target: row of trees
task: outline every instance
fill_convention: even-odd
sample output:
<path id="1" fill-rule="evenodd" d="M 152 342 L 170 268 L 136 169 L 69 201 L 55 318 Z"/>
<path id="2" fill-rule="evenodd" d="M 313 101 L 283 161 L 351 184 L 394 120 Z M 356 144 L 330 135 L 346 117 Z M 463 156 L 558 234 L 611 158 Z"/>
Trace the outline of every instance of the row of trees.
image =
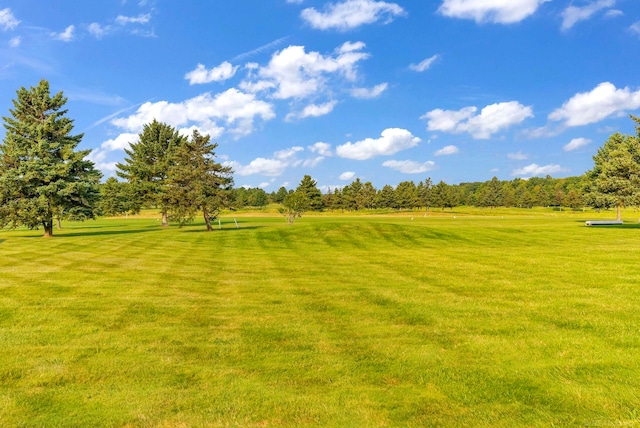
<path id="1" fill-rule="evenodd" d="M 167 225 L 170 220 L 183 224 L 193 220 L 198 213 L 202 214 L 208 230 L 212 230 L 211 222 L 224 207 L 263 206 L 270 202 L 282 203 L 281 213 L 291 222 L 308 210 L 339 210 L 452 208 L 458 205 L 471 205 L 492 208 L 500 206 L 513 207 L 552 206 L 617 208 L 619 220 L 622 206 L 640 206 L 640 119 L 631 116 L 636 123 L 636 135 L 613 134 L 594 157 L 594 168 L 581 177 L 554 179 L 550 177 L 500 181 L 495 177 L 485 183 L 433 184 L 430 178 L 416 184 L 412 181 L 401 182 L 395 188 L 387 184 L 378 190 L 369 182 L 356 181 L 322 195 L 315 180 L 306 174 L 295 190 L 280 189 L 268 195 L 261 189 L 233 189 L 232 169 L 215 161 L 216 144 L 196 131 L 188 138 L 169 125 L 155 121 L 144 126 L 137 141 L 125 150 L 127 157 L 119 164 L 117 174 L 124 182 L 111 177 L 101 186 L 101 174 L 87 158 L 90 150 L 76 150 L 83 134 L 72 135 L 73 125 L 63 108 L 67 100 L 61 92 L 51 96 L 48 81 L 42 80 L 37 87 L 19 89 L 9 117 L 4 117 L 5 137 L 0 147 L 0 227 L 43 227 L 45 236 L 53 235 L 54 219 L 82 220 L 93 218 L 99 213 L 110 215 L 138 212 L 142 207 L 157 207 L 162 215 L 162 224 Z"/>

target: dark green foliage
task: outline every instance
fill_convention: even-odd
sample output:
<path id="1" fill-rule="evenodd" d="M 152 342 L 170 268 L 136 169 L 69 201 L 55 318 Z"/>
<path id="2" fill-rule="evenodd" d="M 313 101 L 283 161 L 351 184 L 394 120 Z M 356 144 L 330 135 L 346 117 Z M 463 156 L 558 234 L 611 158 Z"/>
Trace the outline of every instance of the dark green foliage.
<path id="1" fill-rule="evenodd" d="M 138 210 L 131 205 L 134 200 L 131 190 L 131 185 L 126 182 L 120 182 L 112 176 L 101 186 L 100 190 L 101 198 L 99 207 L 101 215 L 108 216 L 116 216 Z"/>
<path id="2" fill-rule="evenodd" d="M 321 191 L 317 187 L 317 182 L 308 175 L 305 175 L 298 186 L 296 191 L 301 193 L 305 196 L 308 201 L 308 209 L 315 211 L 321 211 L 324 207 L 324 203 Z"/>
<path id="3" fill-rule="evenodd" d="M 162 214 L 162 224 L 166 226 L 168 217 L 168 208 L 163 197 L 164 188 L 171 167 L 174 161 L 173 157 L 176 150 L 186 142 L 187 138 L 180 135 L 176 129 L 167 124 L 155 120 L 150 124 L 145 125 L 139 136 L 139 141 L 130 145 L 130 149 L 124 149 L 127 156 L 123 163 L 117 163 L 118 170 L 117 174 L 128 181 L 132 185 L 135 198 L 135 203 L 138 208 L 143 205 L 158 206 Z"/>
<path id="4" fill-rule="evenodd" d="M 190 140 L 185 140 L 174 149 L 162 190 L 160 200 L 169 213 L 171 219 L 182 225 L 193 220 L 199 210 L 202 214 L 208 231 L 212 231 L 211 220 L 217 218 L 222 208 L 228 206 L 229 194 L 228 188 L 233 184 L 231 168 L 215 161 L 215 151 L 217 144 L 210 142 L 210 137 L 201 135 L 198 131 L 194 131 Z"/>
<path id="5" fill-rule="evenodd" d="M 60 92 L 51 97 L 48 81 L 41 80 L 37 87 L 17 90 L 17 99 L 13 100 L 14 109 L 10 109 L 11 117 L 4 117 L 5 137 L 4 142 L 0 147 L 0 226 L 16 227 L 22 225 L 32 228 L 43 226 L 45 236 L 53 235 L 53 217 L 75 220 L 94 218 L 99 193 L 98 186 L 101 175 L 92 162 L 85 159 L 91 150 L 75 150 L 84 135 L 72 135 L 73 121 L 66 117 L 67 110 L 62 109 L 68 99 Z"/>
<path id="6" fill-rule="evenodd" d="M 617 206 L 617 217 L 619 221 L 621 208 L 625 206 L 632 206 L 640 204 L 640 127 L 636 126 L 637 136 L 625 135 L 618 133 L 612 134 L 594 157 L 594 168 L 585 174 L 589 181 L 587 187 L 589 204 L 596 207 L 607 206 Z M 640 124 L 640 119 L 632 116 L 633 120 Z"/>

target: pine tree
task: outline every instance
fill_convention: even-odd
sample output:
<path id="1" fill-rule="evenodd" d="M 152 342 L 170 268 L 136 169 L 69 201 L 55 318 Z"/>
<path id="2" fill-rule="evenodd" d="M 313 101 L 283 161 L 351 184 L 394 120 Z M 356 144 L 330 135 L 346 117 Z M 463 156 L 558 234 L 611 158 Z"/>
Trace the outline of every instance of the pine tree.
<path id="1" fill-rule="evenodd" d="M 192 135 L 191 139 L 178 146 L 173 154 L 173 158 L 167 171 L 167 178 L 164 185 L 161 198 L 162 204 L 167 210 L 171 218 L 182 225 L 193 220 L 198 210 L 202 213 L 208 231 L 213 230 L 211 220 L 217 218 L 222 208 L 228 204 L 229 188 L 233 184 L 231 168 L 215 161 L 215 151 L 217 144 L 211 143 L 209 135 L 201 135 L 196 129 Z"/>
<path id="2" fill-rule="evenodd" d="M 91 150 L 75 151 L 82 138 L 82 134 L 72 135 L 73 121 L 65 116 L 68 112 L 62 108 L 68 102 L 61 91 L 51 97 L 49 83 L 42 79 L 36 87 L 17 90 L 17 99 L 13 100 L 14 109 L 10 109 L 11 117 L 4 117 L 5 137 L 4 142 L 0 147 L 0 226 L 16 227 L 22 225 L 32 228 L 44 227 L 44 237 L 52 237 L 54 216 L 78 220 L 94 218 L 96 206 L 99 196 L 99 182 L 101 175 L 92 162 L 85 159 Z"/>
<path id="3" fill-rule="evenodd" d="M 142 131 L 139 135 L 139 141 L 131 145 L 130 149 L 125 149 L 126 157 L 124 163 L 117 163 L 118 175 L 131 183 L 135 197 L 136 211 L 140 209 L 142 205 L 152 205 L 160 208 L 162 216 L 162 226 L 168 226 L 168 207 L 164 204 L 163 193 L 169 170 L 172 166 L 174 152 L 188 140 L 179 134 L 177 130 L 169 125 L 155 120 L 153 122 L 144 126 Z"/>

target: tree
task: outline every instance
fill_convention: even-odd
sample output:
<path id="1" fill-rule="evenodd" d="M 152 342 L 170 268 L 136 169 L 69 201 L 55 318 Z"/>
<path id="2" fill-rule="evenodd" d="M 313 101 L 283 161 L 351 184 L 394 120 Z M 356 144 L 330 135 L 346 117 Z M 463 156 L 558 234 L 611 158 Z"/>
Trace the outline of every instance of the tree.
<path id="1" fill-rule="evenodd" d="M 300 191 L 291 191 L 285 198 L 283 202 L 283 206 L 279 209 L 279 213 L 283 215 L 289 224 L 293 224 L 296 218 L 300 218 L 305 211 L 309 209 L 309 201 L 306 194 Z"/>
<path id="2" fill-rule="evenodd" d="M 586 173 L 589 180 L 588 188 L 590 205 L 615 206 L 617 210 L 617 220 L 621 220 L 621 207 L 636 205 L 640 202 L 640 125 L 640 118 L 631 116 L 636 123 L 636 136 L 626 135 L 616 133 L 610 136 L 594 157 L 594 168 Z"/>
<path id="3" fill-rule="evenodd" d="M 324 203 L 321 191 L 317 187 L 317 182 L 308 175 L 305 175 L 298 186 L 295 192 L 300 192 L 307 198 L 308 202 L 308 209 L 315 211 L 321 211 L 324 207 Z"/>
<path id="4" fill-rule="evenodd" d="M 131 145 L 130 149 L 125 149 L 126 157 L 124 163 L 117 163 L 118 176 L 129 181 L 133 187 L 137 206 L 136 210 L 140 209 L 142 205 L 149 204 L 160 208 L 162 216 L 162 226 L 168 226 L 168 207 L 163 202 L 163 193 L 170 168 L 174 160 L 173 156 L 178 147 L 184 145 L 187 139 L 179 134 L 177 130 L 167 124 L 154 121 L 150 124 L 144 125 L 143 130 L 139 135 L 139 141 Z"/>
<path id="5" fill-rule="evenodd" d="M 14 109 L 10 109 L 11 117 L 4 117 L 5 137 L 0 149 L 0 227 L 24 225 L 32 229 L 43 225 L 45 238 L 53 236 L 53 220 L 55 216 L 78 220 L 95 218 L 96 205 L 99 198 L 99 182 L 101 175 L 92 162 L 85 159 L 91 150 L 75 151 L 84 134 L 72 135 L 73 121 L 65 116 L 68 111 L 61 108 L 68 102 L 61 91 L 51 97 L 49 83 L 42 79 L 36 87 L 17 90 L 17 99 L 13 100 Z"/>
<path id="6" fill-rule="evenodd" d="M 217 218 L 222 208 L 227 204 L 228 190 L 233 183 L 231 167 L 215 162 L 215 155 L 216 143 L 211 143 L 209 135 L 202 135 L 195 129 L 190 139 L 175 147 L 161 194 L 161 203 L 166 209 L 171 219 L 182 225 L 193 220 L 198 210 L 202 213 L 206 226 L 207 232 L 213 230 L 211 220 Z"/>
<path id="7" fill-rule="evenodd" d="M 132 196 L 130 192 L 130 187 L 129 183 L 119 181 L 113 177 L 111 177 L 101 186 L 100 191 L 101 197 L 99 206 L 101 215 L 108 216 L 117 216 L 131 211 L 131 207 Z"/>

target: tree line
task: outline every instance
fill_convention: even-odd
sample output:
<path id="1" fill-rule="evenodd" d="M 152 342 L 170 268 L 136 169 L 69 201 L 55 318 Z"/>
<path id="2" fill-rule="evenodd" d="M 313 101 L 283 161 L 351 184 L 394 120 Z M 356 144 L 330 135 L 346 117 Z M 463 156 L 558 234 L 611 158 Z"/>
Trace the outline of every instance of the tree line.
<path id="1" fill-rule="evenodd" d="M 485 182 L 450 184 L 440 181 L 434 184 L 430 177 L 420 182 L 404 181 L 395 186 L 385 185 L 377 190 L 370 181 L 363 182 L 358 178 L 349 184 L 321 192 L 312 176 L 305 175 L 295 189 L 280 188 L 269 194 L 258 188 L 234 188 L 231 168 L 216 161 L 215 152 L 218 144 L 210 142 L 210 137 L 195 131 L 188 138 L 169 125 L 155 120 L 145 125 L 136 142 L 132 142 L 123 162 L 117 164 L 117 175 L 122 181 L 112 177 L 100 184 L 102 175 L 87 157 L 91 150 L 76 150 L 84 135 L 73 135 L 73 120 L 67 118 L 63 108 L 67 100 L 61 92 L 51 96 L 48 81 L 42 80 L 37 86 L 18 90 L 9 117 L 4 117 L 5 136 L 0 148 L 0 227 L 43 227 L 45 236 L 53 236 L 54 220 L 85 220 L 101 215 L 111 216 L 137 212 L 146 207 L 157 208 L 161 213 L 163 227 L 172 221 L 182 225 L 201 215 L 208 230 L 212 230 L 211 222 L 225 209 L 261 207 L 273 202 L 280 205 L 279 211 L 291 224 L 306 211 L 358 211 L 379 209 L 408 210 L 450 209 L 462 205 L 488 208 L 505 207 L 531 208 L 536 206 L 578 209 L 588 206 L 598 209 L 616 208 L 619 220 L 621 207 L 640 205 L 640 118 L 630 116 L 636 123 L 636 135 L 612 134 L 594 157 L 594 168 L 582 176 L 556 179 L 552 177 L 506 180 L 495 177 Z"/>

